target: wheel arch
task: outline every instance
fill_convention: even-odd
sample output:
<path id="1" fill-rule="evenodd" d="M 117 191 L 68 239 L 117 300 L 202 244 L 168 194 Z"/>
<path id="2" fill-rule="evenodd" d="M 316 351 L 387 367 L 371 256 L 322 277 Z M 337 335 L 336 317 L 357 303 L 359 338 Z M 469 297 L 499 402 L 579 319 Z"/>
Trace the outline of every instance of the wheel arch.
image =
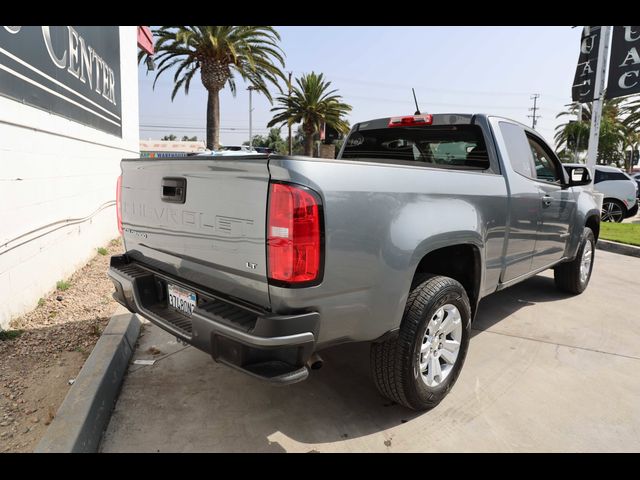
<path id="1" fill-rule="evenodd" d="M 475 243 L 460 243 L 434 249 L 423 255 L 416 267 L 411 284 L 412 289 L 422 274 L 435 274 L 453 278 L 462 284 L 468 296 L 472 311 L 472 319 L 474 318 L 480 298 L 482 279 L 482 251 Z"/>
<path id="2" fill-rule="evenodd" d="M 590 214 L 586 219 L 585 223 L 585 227 L 590 228 L 594 234 L 595 240 L 597 242 L 599 237 L 600 227 L 600 216 L 597 214 Z"/>

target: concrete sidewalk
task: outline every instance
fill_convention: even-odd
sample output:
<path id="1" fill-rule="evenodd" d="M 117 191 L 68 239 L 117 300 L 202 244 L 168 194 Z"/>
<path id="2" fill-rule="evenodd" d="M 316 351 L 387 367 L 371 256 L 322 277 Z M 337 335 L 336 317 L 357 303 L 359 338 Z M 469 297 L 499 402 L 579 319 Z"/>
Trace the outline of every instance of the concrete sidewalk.
<path id="1" fill-rule="evenodd" d="M 134 358 L 155 358 L 147 349 L 154 346 L 163 352 L 153 366 L 131 365 L 102 445 L 102 452 L 156 451 L 275 452 L 340 452 L 469 451 L 492 452 L 531 451 L 639 451 L 640 445 L 640 311 L 635 304 L 640 296 L 640 260 L 597 250 L 592 282 L 584 294 L 573 298 L 555 290 L 551 271 L 483 300 L 475 325 L 469 353 L 459 380 L 447 398 L 431 412 L 415 413 L 386 400 L 378 394 L 369 376 L 368 344 L 353 344 L 324 351 L 325 366 L 301 383 L 277 389 L 212 361 L 205 353 L 175 343 L 175 339 L 154 326 L 146 325 Z"/>

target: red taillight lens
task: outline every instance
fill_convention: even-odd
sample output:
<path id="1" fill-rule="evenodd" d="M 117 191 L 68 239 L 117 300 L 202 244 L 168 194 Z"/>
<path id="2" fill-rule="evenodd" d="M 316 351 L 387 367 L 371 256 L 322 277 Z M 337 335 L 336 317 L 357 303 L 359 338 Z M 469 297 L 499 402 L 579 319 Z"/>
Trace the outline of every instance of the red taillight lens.
<path id="1" fill-rule="evenodd" d="M 320 280 L 322 247 L 321 239 L 320 201 L 318 195 L 308 189 L 288 184 L 272 183 L 270 187 L 268 220 L 267 229 L 268 271 L 270 279 L 287 284 L 297 284 L 315 282 Z"/>
<path id="2" fill-rule="evenodd" d="M 122 178 L 120 175 L 117 180 L 116 193 L 116 205 L 117 219 L 118 229 L 121 236 L 123 233 L 122 221 L 121 200 Z"/>
<path id="3" fill-rule="evenodd" d="M 425 115 L 417 115 L 401 117 L 393 117 L 389 119 L 388 127 L 397 127 L 414 126 L 418 126 L 431 125 L 433 121 L 433 117 L 430 113 Z"/>

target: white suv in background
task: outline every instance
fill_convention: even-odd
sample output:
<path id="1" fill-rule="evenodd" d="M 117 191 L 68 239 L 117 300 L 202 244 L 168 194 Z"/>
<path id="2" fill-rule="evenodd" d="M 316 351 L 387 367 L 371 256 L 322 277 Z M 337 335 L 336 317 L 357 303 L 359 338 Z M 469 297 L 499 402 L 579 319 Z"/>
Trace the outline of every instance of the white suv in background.
<path id="1" fill-rule="evenodd" d="M 638 187 L 635 181 L 628 175 L 618 168 L 609 166 L 596 165 L 595 170 L 594 189 L 604 195 L 601 217 L 601 221 L 618 222 L 622 222 L 623 219 L 633 216 L 638 212 Z M 582 164 L 564 164 L 567 166 L 585 166 Z"/>
<path id="2" fill-rule="evenodd" d="M 217 150 L 206 150 L 191 155 L 200 156 L 236 156 L 259 155 L 264 155 L 253 148 L 246 145 L 230 145 L 228 146 L 222 146 Z"/>

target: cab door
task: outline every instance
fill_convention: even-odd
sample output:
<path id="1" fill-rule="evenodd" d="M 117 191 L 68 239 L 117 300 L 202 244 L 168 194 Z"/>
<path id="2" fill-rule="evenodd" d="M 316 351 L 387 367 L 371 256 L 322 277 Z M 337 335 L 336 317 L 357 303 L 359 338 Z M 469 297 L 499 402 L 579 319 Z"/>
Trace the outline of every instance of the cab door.
<path id="1" fill-rule="evenodd" d="M 503 271 L 500 282 L 504 283 L 530 273 L 541 216 L 541 195 L 536 181 L 533 180 L 533 163 L 530 146 L 522 126 L 506 119 L 494 117 L 491 122 L 508 186 L 509 194 L 509 217 L 504 249 Z"/>
<path id="2" fill-rule="evenodd" d="M 541 138 L 531 132 L 527 132 L 527 139 L 530 146 L 533 159 L 535 178 L 540 197 L 541 214 L 534 251 L 532 266 L 532 270 L 545 267 L 561 259 L 564 255 L 566 245 L 569 237 L 571 221 L 575 213 L 576 205 L 574 192 L 567 185 L 567 177 L 561 164 L 553 152 Z"/>

